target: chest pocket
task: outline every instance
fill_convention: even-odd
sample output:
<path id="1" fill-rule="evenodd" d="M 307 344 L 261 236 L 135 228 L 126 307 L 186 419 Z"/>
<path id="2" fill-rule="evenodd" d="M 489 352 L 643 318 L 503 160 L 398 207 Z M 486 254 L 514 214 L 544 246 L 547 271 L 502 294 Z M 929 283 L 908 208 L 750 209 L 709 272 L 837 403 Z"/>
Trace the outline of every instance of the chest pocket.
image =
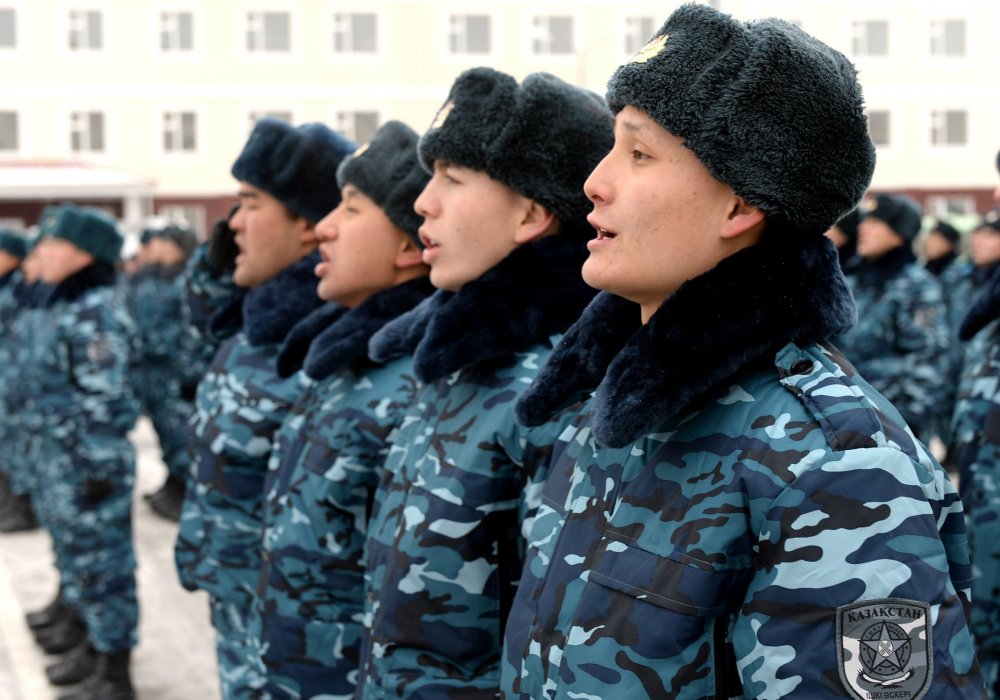
<path id="1" fill-rule="evenodd" d="M 714 698 L 740 696 L 733 655 L 726 640 L 727 618 L 741 606 L 750 574 L 748 569 L 716 570 L 681 553 L 662 556 L 640 549 L 612 535 L 605 537 L 598 548 L 566 642 L 559 674 L 561 681 L 572 679 L 597 697 L 667 697 L 683 686 L 683 698 Z"/>

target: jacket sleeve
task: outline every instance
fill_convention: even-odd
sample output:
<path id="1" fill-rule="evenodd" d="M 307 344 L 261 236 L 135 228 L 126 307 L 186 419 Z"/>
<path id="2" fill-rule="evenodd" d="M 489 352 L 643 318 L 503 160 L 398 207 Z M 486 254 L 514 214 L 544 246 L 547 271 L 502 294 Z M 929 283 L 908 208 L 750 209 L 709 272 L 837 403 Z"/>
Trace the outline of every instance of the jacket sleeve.
<path id="1" fill-rule="evenodd" d="M 70 377 L 76 395 L 68 409 L 74 412 L 74 459 L 82 479 L 113 479 L 123 465 L 131 464 L 134 456 L 126 435 L 138 419 L 139 407 L 128 385 L 128 368 L 135 341 L 134 333 L 125 320 L 101 303 L 83 308 L 65 327 L 64 337 L 68 347 Z"/>
<path id="2" fill-rule="evenodd" d="M 240 294 L 240 290 L 233 281 L 231 272 L 227 272 L 215 264 L 208 255 L 207 244 L 202 244 L 191 257 L 185 271 L 185 292 L 189 322 L 203 335 L 208 335 L 210 321 L 216 313 L 234 301 Z"/>
<path id="3" fill-rule="evenodd" d="M 983 688 L 966 616 L 971 575 L 961 503 L 947 475 L 937 465 L 917 462 L 901 451 L 876 446 L 834 453 L 795 478 L 774 500 L 755 509 L 758 557 L 742 608 L 736 618 L 732 638 L 746 697 L 816 698 L 837 696 L 888 697 L 868 694 L 879 689 L 928 689 L 927 698 L 982 698 Z"/>

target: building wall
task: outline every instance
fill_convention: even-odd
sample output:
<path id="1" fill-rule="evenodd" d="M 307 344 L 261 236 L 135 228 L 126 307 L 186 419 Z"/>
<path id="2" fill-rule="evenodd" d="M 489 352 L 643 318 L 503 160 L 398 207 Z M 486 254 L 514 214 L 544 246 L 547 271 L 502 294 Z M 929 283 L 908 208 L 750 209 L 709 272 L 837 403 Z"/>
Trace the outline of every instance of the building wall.
<path id="1" fill-rule="evenodd" d="M 420 132 L 429 124 L 457 73 L 476 65 L 491 65 L 519 77 L 541 69 L 600 92 L 614 68 L 629 56 L 625 41 L 626 17 L 650 17 L 656 29 L 679 2 L 555 0 L 183 0 L 0 0 L 0 39 L 5 9 L 15 15 L 16 46 L 0 47 L 0 74 L 4 75 L 0 111 L 18 113 L 18 149 L 0 153 L 0 161 L 78 158 L 155 178 L 163 206 L 207 202 L 206 222 L 223 209 L 236 186 L 228 172 L 252 125 L 251 113 L 282 113 L 294 122 L 321 121 L 350 133 L 350 125 L 338 121 L 338 112 L 376 112 L 378 121 L 402 119 Z M 993 35 L 1000 24 L 1000 3 L 971 0 L 878 0 L 717 0 L 711 4 L 742 19 L 773 15 L 786 17 L 851 56 L 854 22 L 863 19 L 887 20 L 889 52 L 885 57 L 855 57 L 870 108 L 889 112 L 889 143 L 880 149 L 873 188 L 910 191 L 922 198 L 950 197 L 980 206 L 995 182 L 994 156 L 1000 143 L 1000 95 L 995 87 L 1000 68 L 1000 46 Z M 291 42 L 289 51 L 265 55 L 246 52 L 247 14 L 289 12 Z M 334 14 L 357 12 L 377 15 L 377 50 L 372 54 L 334 52 Z M 453 54 L 449 49 L 449 17 L 457 13 L 489 16 L 492 46 L 486 54 Z M 574 28 L 572 53 L 540 56 L 532 51 L 534 16 L 571 16 Z M 940 59 L 929 56 L 930 26 L 934 19 L 965 19 L 967 51 L 965 57 Z M 70 143 L 72 111 L 104 113 L 105 137 L 102 152 L 73 153 Z M 157 49 L 162 12 L 189 12 L 193 20 L 193 50 L 165 53 Z M 967 112 L 967 142 L 962 146 L 933 147 L 930 143 L 931 113 L 937 109 Z M 193 114 L 197 125 L 193 152 L 164 153 L 163 114 L 170 111 Z M 103 48 L 97 51 L 69 50 L 70 12 L 101 12 Z"/>

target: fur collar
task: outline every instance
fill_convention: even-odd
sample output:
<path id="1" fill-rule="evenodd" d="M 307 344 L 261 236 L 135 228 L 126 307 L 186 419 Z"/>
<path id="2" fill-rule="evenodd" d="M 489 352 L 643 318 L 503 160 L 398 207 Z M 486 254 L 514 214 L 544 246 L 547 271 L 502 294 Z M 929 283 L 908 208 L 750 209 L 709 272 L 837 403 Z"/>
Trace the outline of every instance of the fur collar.
<path id="1" fill-rule="evenodd" d="M 424 276 L 372 295 L 357 307 L 349 311 L 318 335 L 310 346 L 304 361 L 304 368 L 306 375 L 315 380 L 324 379 L 343 367 L 368 360 L 368 345 L 371 337 L 389 322 L 412 309 L 435 291 L 428 278 Z"/>
<path id="2" fill-rule="evenodd" d="M 111 264 L 103 262 L 94 262 L 56 285 L 46 285 L 50 291 L 44 297 L 43 306 L 50 307 L 60 301 L 72 302 L 90 290 L 102 287 L 113 286 L 117 280 L 117 272 Z"/>
<path id="3" fill-rule="evenodd" d="M 975 296 L 972 304 L 962 321 L 959 330 L 959 339 L 963 341 L 969 341 L 989 323 L 1000 315 L 1000 266 L 993 266 L 992 275 L 982 286 Z"/>
<path id="4" fill-rule="evenodd" d="M 13 285 L 16 284 L 19 270 L 16 268 L 0 277 L 0 290 L 9 286 L 13 289 Z"/>
<path id="5" fill-rule="evenodd" d="M 577 233 L 565 231 L 518 248 L 479 278 L 466 284 L 456 293 L 439 290 L 410 312 L 389 324 L 373 336 L 369 349 L 371 358 L 379 363 L 403 354 L 413 353 L 415 375 L 423 382 L 433 381 L 478 362 L 506 355 L 564 331 L 577 317 L 596 292 L 581 280 L 580 269 L 587 255 L 583 237 Z"/>
<path id="6" fill-rule="evenodd" d="M 686 283 L 642 326 L 638 306 L 607 293 L 599 295 L 565 336 L 531 386 L 521 396 L 516 406 L 519 420 L 528 425 L 540 425 L 559 410 L 595 390 L 592 408 L 592 427 L 598 442 L 614 447 L 625 446 L 682 411 L 710 389 L 729 378 L 743 366 L 792 341 L 807 343 L 837 337 L 856 323 L 856 311 L 833 245 L 824 237 L 812 237 L 804 241 L 765 238 L 763 242 L 723 260 L 716 268 Z"/>
<path id="7" fill-rule="evenodd" d="M 321 259 L 318 251 L 314 251 L 254 289 L 248 290 L 242 304 L 243 328 L 250 346 L 256 346 L 281 342 L 296 323 L 324 303 L 316 294 L 317 280 L 312 271 Z"/>
<path id="8" fill-rule="evenodd" d="M 940 278 L 941 274 L 953 263 L 957 260 L 958 255 L 954 252 L 950 252 L 945 254 L 934 260 L 928 260 L 925 265 L 926 269 L 937 278 Z"/>
<path id="9" fill-rule="evenodd" d="M 276 367 L 278 376 L 282 378 L 290 377 L 302 368 L 311 343 L 321 333 L 345 313 L 349 309 L 334 303 L 326 303 L 299 321 L 289 332 L 281 346 L 277 358 Z"/>
<path id="10" fill-rule="evenodd" d="M 859 286 L 866 288 L 883 289 L 887 283 L 896 278 L 908 266 L 916 262 L 916 257 L 908 243 L 904 244 L 891 250 L 876 260 L 857 259 L 856 264 L 851 270 L 851 274 L 857 279 Z"/>

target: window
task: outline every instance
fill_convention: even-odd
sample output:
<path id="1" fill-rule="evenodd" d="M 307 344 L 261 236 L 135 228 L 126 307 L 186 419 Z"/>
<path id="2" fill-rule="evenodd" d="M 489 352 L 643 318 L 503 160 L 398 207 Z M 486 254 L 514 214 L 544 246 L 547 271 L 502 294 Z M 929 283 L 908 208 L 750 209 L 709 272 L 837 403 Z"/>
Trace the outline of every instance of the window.
<path id="1" fill-rule="evenodd" d="M 334 52 L 339 53 L 375 53 L 377 49 L 377 16 L 373 13 L 335 13 L 334 18 Z"/>
<path id="2" fill-rule="evenodd" d="M 263 110 L 261 111 L 253 111 L 249 113 L 249 119 L 248 134 L 251 131 L 259 120 L 266 117 L 283 121 L 291 124 L 293 120 L 293 116 L 290 111 L 270 110 Z"/>
<path id="3" fill-rule="evenodd" d="M 12 49 L 17 47 L 16 20 L 15 10 L 10 8 L 0 8 L 0 49 Z"/>
<path id="4" fill-rule="evenodd" d="M 194 23 L 193 14 L 189 12 L 175 11 L 165 11 L 160 13 L 160 30 L 159 45 L 161 50 L 165 52 L 192 51 L 194 47 L 193 27 Z"/>
<path id="5" fill-rule="evenodd" d="M 337 131 L 358 144 L 366 143 L 371 140 L 379 126 L 379 113 L 375 111 L 341 111 L 336 114 Z"/>
<path id="6" fill-rule="evenodd" d="M 966 52 L 966 34 L 965 21 L 960 19 L 951 20 L 936 20 L 931 22 L 931 55 L 939 57 L 964 57 Z"/>
<path id="7" fill-rule="evenodd" d="M 957 195 L 933 195 L 927 197 L 926 204 L 927 213 L 937 219 L 948 219 L 955 216 L 976 215 L 976 202 L 974 197 Z"/>
<path id="8" fill-rule="evenodd" d="M 936 146 L 963 146 L 968 143 L 967 130 L 967 112 L 963 110 L 942 110 L 931 112 L 931 145 Z"/>
<path id="9" fill-rule="evenodd" d="M 852 22 L 852 50 L 854 56 L 888 56 L 888 20 L 863 20 Z"/>
<path id="10" fill-rule="evenodd" d="M 70 10 L 69 15 L 69 49 L 76 51 L 97 51 L 103 49 L 103 40 L 102 13 L 97 10 Z"/>
<path id="11" fill-rule="evenodd" d="M 83 153 L 87 152 L 96 153 L 105 152 L 105 118 L 103 112 L 95 111 L 76 111 L 71 113 L 71 150 L 75 153 Z"/>
<path id="12" fill-rule="evenodd" d="M 890 122 L 888 110 L 869 110 L 868 115 L 868 126 L 870 135 L 873 142 L 876 146 L 886 146 L 890 145 Z"/>
<path id="13" fill-rule="evenodd" d="M 653 36 L 655 31 L 659 28 L 654 17 L 647 16 L 645 17 L 627 17 L 625 20 L 625 55 L 632 56 L 642 49 Z"/>
<path id="14" fill-rule="evenodd" d="M 0 152 L 17 151 L 19 146 L 18 125 L 18 113 L 11 111 L 0 111 Z"/>
<path id="15" fill-rule="evenodd" d="M 248 52 L 289 52 L 291 48 L 291 21 L 290 14 L 286 12 L 247 12 L 246 48 Z"/>
<path id="16" fill-rule="evenodd" d="M 545 16 L 533 18 L 532 39 L 532 51 L 536 54 L 572 54 L 574 50 L 573 32 L 574 26 L 573 16 Z"/>
<path id="17" fill-rule="evenodd" d="M 197 150 L 196 117 L 195 112 L 183 111 L 165 112 L 163 116 L 163 151 L 167 153 L 191 153 Z"/>
<path id="18" fill-rule="evenodd" d="M 487 15 L 450 15 L 449 20 L 449 51 L 454 54 L 488 54 L 491 50 L 491 18 Z"/>

